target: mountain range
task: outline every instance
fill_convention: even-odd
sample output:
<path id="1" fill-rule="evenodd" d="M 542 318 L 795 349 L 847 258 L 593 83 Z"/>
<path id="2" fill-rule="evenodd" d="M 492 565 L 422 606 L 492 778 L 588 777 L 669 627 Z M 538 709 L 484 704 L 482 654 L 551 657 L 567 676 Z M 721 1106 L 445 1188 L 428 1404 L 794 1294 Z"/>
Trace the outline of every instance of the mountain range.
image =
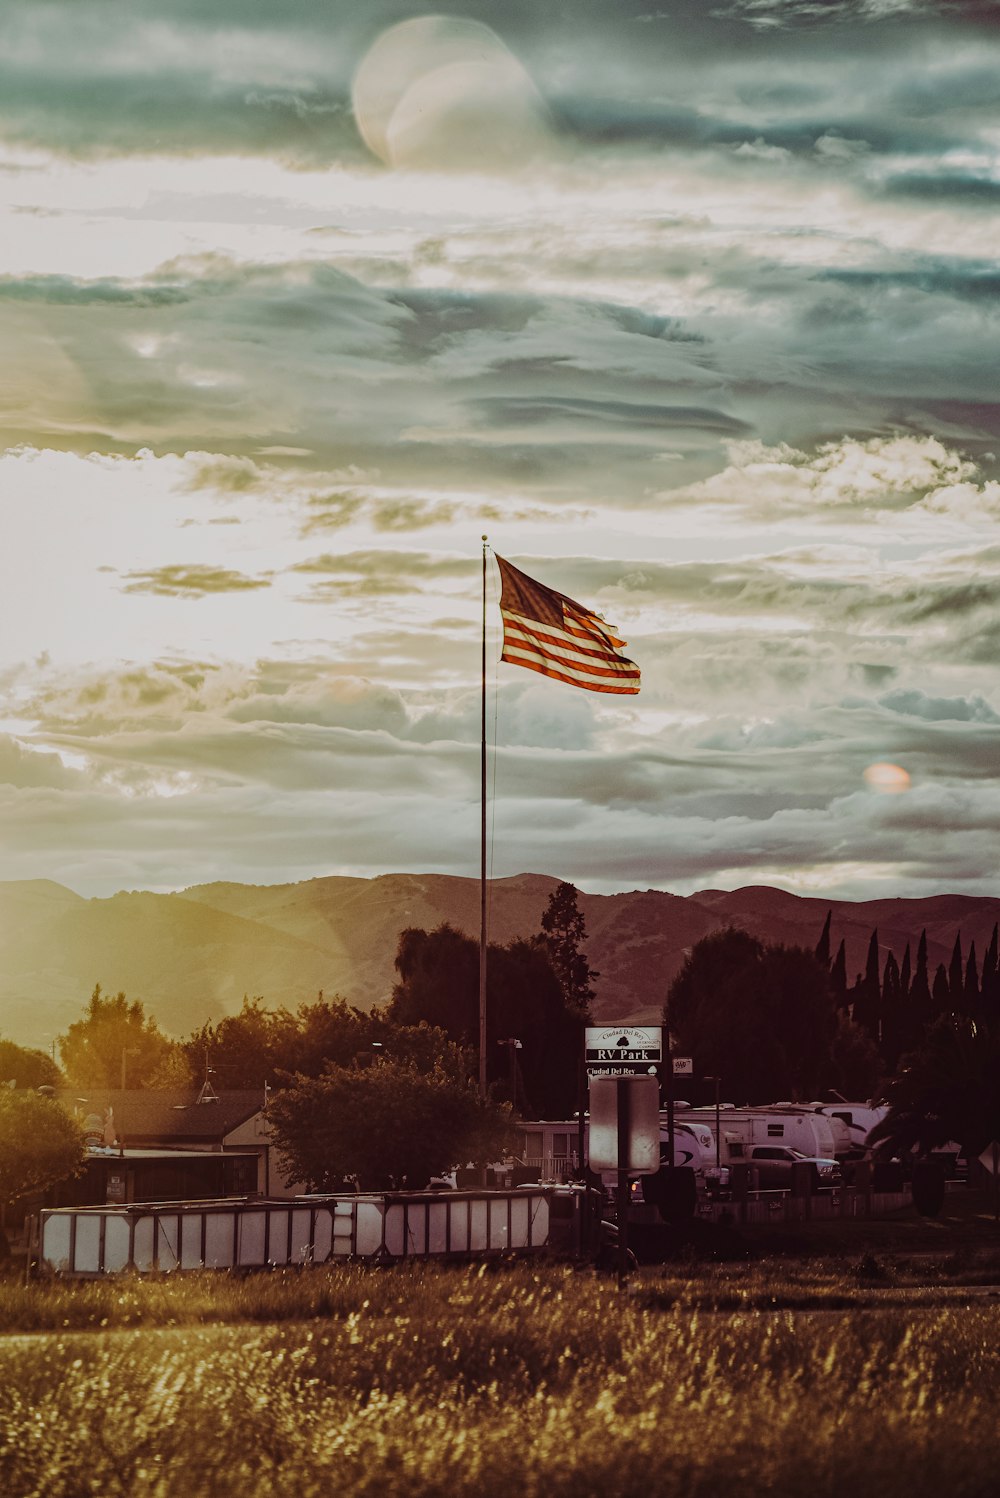
<path id="1" fill-rule="evenodd" d="M 0 882 L 0 1035 L 44 1050 L 81 1015 L 94 984 L 142 1001 L 167 1034 L 178 1037 L 239 1008 L 244 995 L 260 995 L 270 1008 L 338 994 L 364 1010 L 390 997 L 398 935 L 407 926 L 431 929 L 445 921 L 478 936 L 480 891 L 477 880 L 438 875 L 387 874 L 373 878 L 325 877 L 271 887 L 215 882 L 174 893 L 122 892 L 108 898 L 86 898 L 51 880 Z M 815 948 L 828 910 L 832 911 L 831 952 L 845 939 L 849 982 L 864 966 L 871 930 L 877 926 L 882 954 L 893 949 L 898 959 L 926 928 L 931 976 L 938 962 L 948 963 L 958 933 L 966 953 L 972 940 L 981 956 L 1000 913 L 1000 899 L 952 895 L 856 902 L 808 898 L 761 885 L 730 891 L 706 890 L 684 897 L 656 890 L 578 897 L 587 928 L 586 956 L 597 971 L 594 1019 L 606 1023 L 658 1023 L 666 989 L 694 943 L 710 932 L 731 924 L 769 941 Z M 523 873 L 490 884 L 489 939 L 501 943 L 536 932 L 556 878 Z"/>

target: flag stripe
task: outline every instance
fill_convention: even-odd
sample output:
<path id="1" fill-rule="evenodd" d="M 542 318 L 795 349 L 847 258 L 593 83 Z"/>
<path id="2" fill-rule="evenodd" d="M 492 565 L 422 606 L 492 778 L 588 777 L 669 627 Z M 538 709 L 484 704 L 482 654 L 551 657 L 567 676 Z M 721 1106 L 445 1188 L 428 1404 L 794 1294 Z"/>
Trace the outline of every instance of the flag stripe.
<path id="1" fill-rule="evenodd" d="M 532 661 L 513 658 L 505 653 L 501 659 L 537 672 L 549 678 L 558 680 L 567 684 L 598 692 L 622 695 L 633 695 L 638 693 L 639 689 L 638 683 L 623 684 L 615 681 L 600 681 L 589 677 L 584 680 L 559 669 L 544 660 Z"/>
<path id="2" fill-rule="evenodd" d="M 504 628 L 503 660 L 587 690 L 632 695 L 640 690 L 639 666 L 617 651 L 626 643 L 601 617 L 566 596 L 543 586 L 497 555 L 502 582 L 500 605 Z"/>
<path id="3" fill-rule="evenodd" d="M 537 633 L 520 620 L 504 613 L 505 632 L 503 658 L 519 663 L 523 654 L 554 661 L 567 668 L 575 669 L 581 677 L 591 674 L 598 677 L 623 676 L 638 679 L 638 669 L 623 657 L 611 656 L 606 650 L 587 648 L 571 637 L 557 637 L 552 632 Z"/>
<path id="4" fill-rule="evenodd" d="M 591 666 L 581 669 L 570 660 L 525 647 L 513 649 L 505 647 L 502 658 L 510 663 L 528 666 L 536 666 L 540 663 L 551 665 L 573 681 L 582 683 L 592 681 L 596 683 L 615 682 L 620 685 L 638 682 L 636 671 L 625 668 L 619 669 Z"/>
<path id="5" fill-rule="evenodd" d="M 579 659 L 582 665 L 587 659 L 621 661 L 627 660 L 613 653 L 592 635 L 588 635 L 581 631 L 555 630 L 521 618 L 502 609 L 505 628 L 505 640 L 527 639 L 549 649 L 554 653 L 565 653 Z"/>

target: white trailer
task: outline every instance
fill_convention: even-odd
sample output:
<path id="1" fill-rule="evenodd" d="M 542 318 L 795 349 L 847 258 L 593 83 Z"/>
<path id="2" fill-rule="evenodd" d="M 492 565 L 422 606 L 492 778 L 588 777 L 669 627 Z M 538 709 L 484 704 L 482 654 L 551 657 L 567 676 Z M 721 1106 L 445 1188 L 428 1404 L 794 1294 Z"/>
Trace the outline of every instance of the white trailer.
<path id="1" fill-rule="evenodd" d="M 542 1180 L 568 1180 L 578 1168 L 578 1128 L 576 1120 L 556 1121 L 525 1121 L 521 1127 L 521 1152 L 518 1164 L 539 1170 Z M 707 1122 L 699 1118 L 692 1118 L 689 1110 L 675 1114 L 674 1139 L 674 1166 L 691 1167 L 699 1176 L 706 1166 L 716 1164 L 715 1137 Z M 669 1137 L 666 1112 L 660 1112 L 661 1159 L 666 1162 Z M 589 1120 L 584 1128 L 585 1158 L 588 1158 Z M 615 1185 L 615 1176 L 613 1172 L 606 1177 L 606 1185 Z"/>
<path id="2" fill-rule="evenodd" d="M 409 1257 L 465 1257 L 504 1253 L 575 1252 L 579 1247 L 583 1191 L 575 1186 L 505 1190 L 300 1197 L 292 1200 L 230 1199 L 218 1201 L 43 1209 L 39 1221 L 38 1264 L 40 1272 L 70 1277 L 99 1277 L 127 1272 L 145 1274 L 219 1269 L 233 1271 L 305 1266 L 351 1259 L 381 1261 Z"/>
<path id="3" fill-rule="evenodd" d="M 814 1111 L 827 1117 L 834 1131 L 836 1158 L 857 1158 L 869 1152 L 868 1137 L 871 1131 L 885 1116 L 888 1110 L 886 1105 L 873 1106 L 870 1102 L 860 1103 L 842 1101 L 835 1103 L 818 1103 L 810 1105 Z"/>
<path id="4" fill-rule="evenodd" d="M 779 1144 L 792 1147 L 805 1156 L 835 1159 L 835 1138 L 830 1119 L 805 1107 L 779 1106 L 741 1109 L 726 1104 L 719 1109 L 720 1163 L 726 1165 L 745 1160 L 750 1147 L 757 1145 Z M 694 1112 L 706 1119 L 715 1114 L 714 1106 L 687 1111 L 684 1122 L 692 1121 L 691 1116 Z"/>

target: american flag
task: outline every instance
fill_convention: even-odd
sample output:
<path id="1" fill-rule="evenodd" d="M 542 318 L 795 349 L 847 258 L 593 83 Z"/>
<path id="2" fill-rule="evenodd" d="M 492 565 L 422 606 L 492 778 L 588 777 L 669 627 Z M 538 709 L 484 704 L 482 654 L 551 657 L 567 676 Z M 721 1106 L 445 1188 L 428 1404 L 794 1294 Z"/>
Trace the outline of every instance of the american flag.
<path id="1" fill-rule="evenodd" d="M 564 595 L 538 583 L 497 555 L 502 583 L 500 605 L 504 629 L 504 641 L 501 659 L 587 690 L 619 694 L 637 694 L 640 688 L 639 666 L 618 652 L 627 643 L 598 615 Z"/>

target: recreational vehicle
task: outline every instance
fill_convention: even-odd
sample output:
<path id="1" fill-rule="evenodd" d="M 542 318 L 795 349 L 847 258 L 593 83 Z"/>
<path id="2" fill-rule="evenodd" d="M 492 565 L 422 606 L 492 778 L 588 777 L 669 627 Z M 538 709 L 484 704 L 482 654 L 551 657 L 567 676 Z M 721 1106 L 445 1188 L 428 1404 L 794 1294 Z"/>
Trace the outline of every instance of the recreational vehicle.
<path id="1" fill-rule="evenodd" d="M 751 1108 L 739 1108 L 726 1104 L 719 1108 L 720 1163 L 725 1165 L 746 1160 L 750 1147 L 774 1145 L 790 1146 L 806 1157 L 834 1159 L 836 1141 L 830 1118 L 806 1108 L 793 1106 L 778 1106 Z M 691 1115 L 699 1114 L 703 1119 L 715 1114 L 715 1108 L 690 1109 L 685 1115 L 685 1122 L 695 1122 Z"/>

